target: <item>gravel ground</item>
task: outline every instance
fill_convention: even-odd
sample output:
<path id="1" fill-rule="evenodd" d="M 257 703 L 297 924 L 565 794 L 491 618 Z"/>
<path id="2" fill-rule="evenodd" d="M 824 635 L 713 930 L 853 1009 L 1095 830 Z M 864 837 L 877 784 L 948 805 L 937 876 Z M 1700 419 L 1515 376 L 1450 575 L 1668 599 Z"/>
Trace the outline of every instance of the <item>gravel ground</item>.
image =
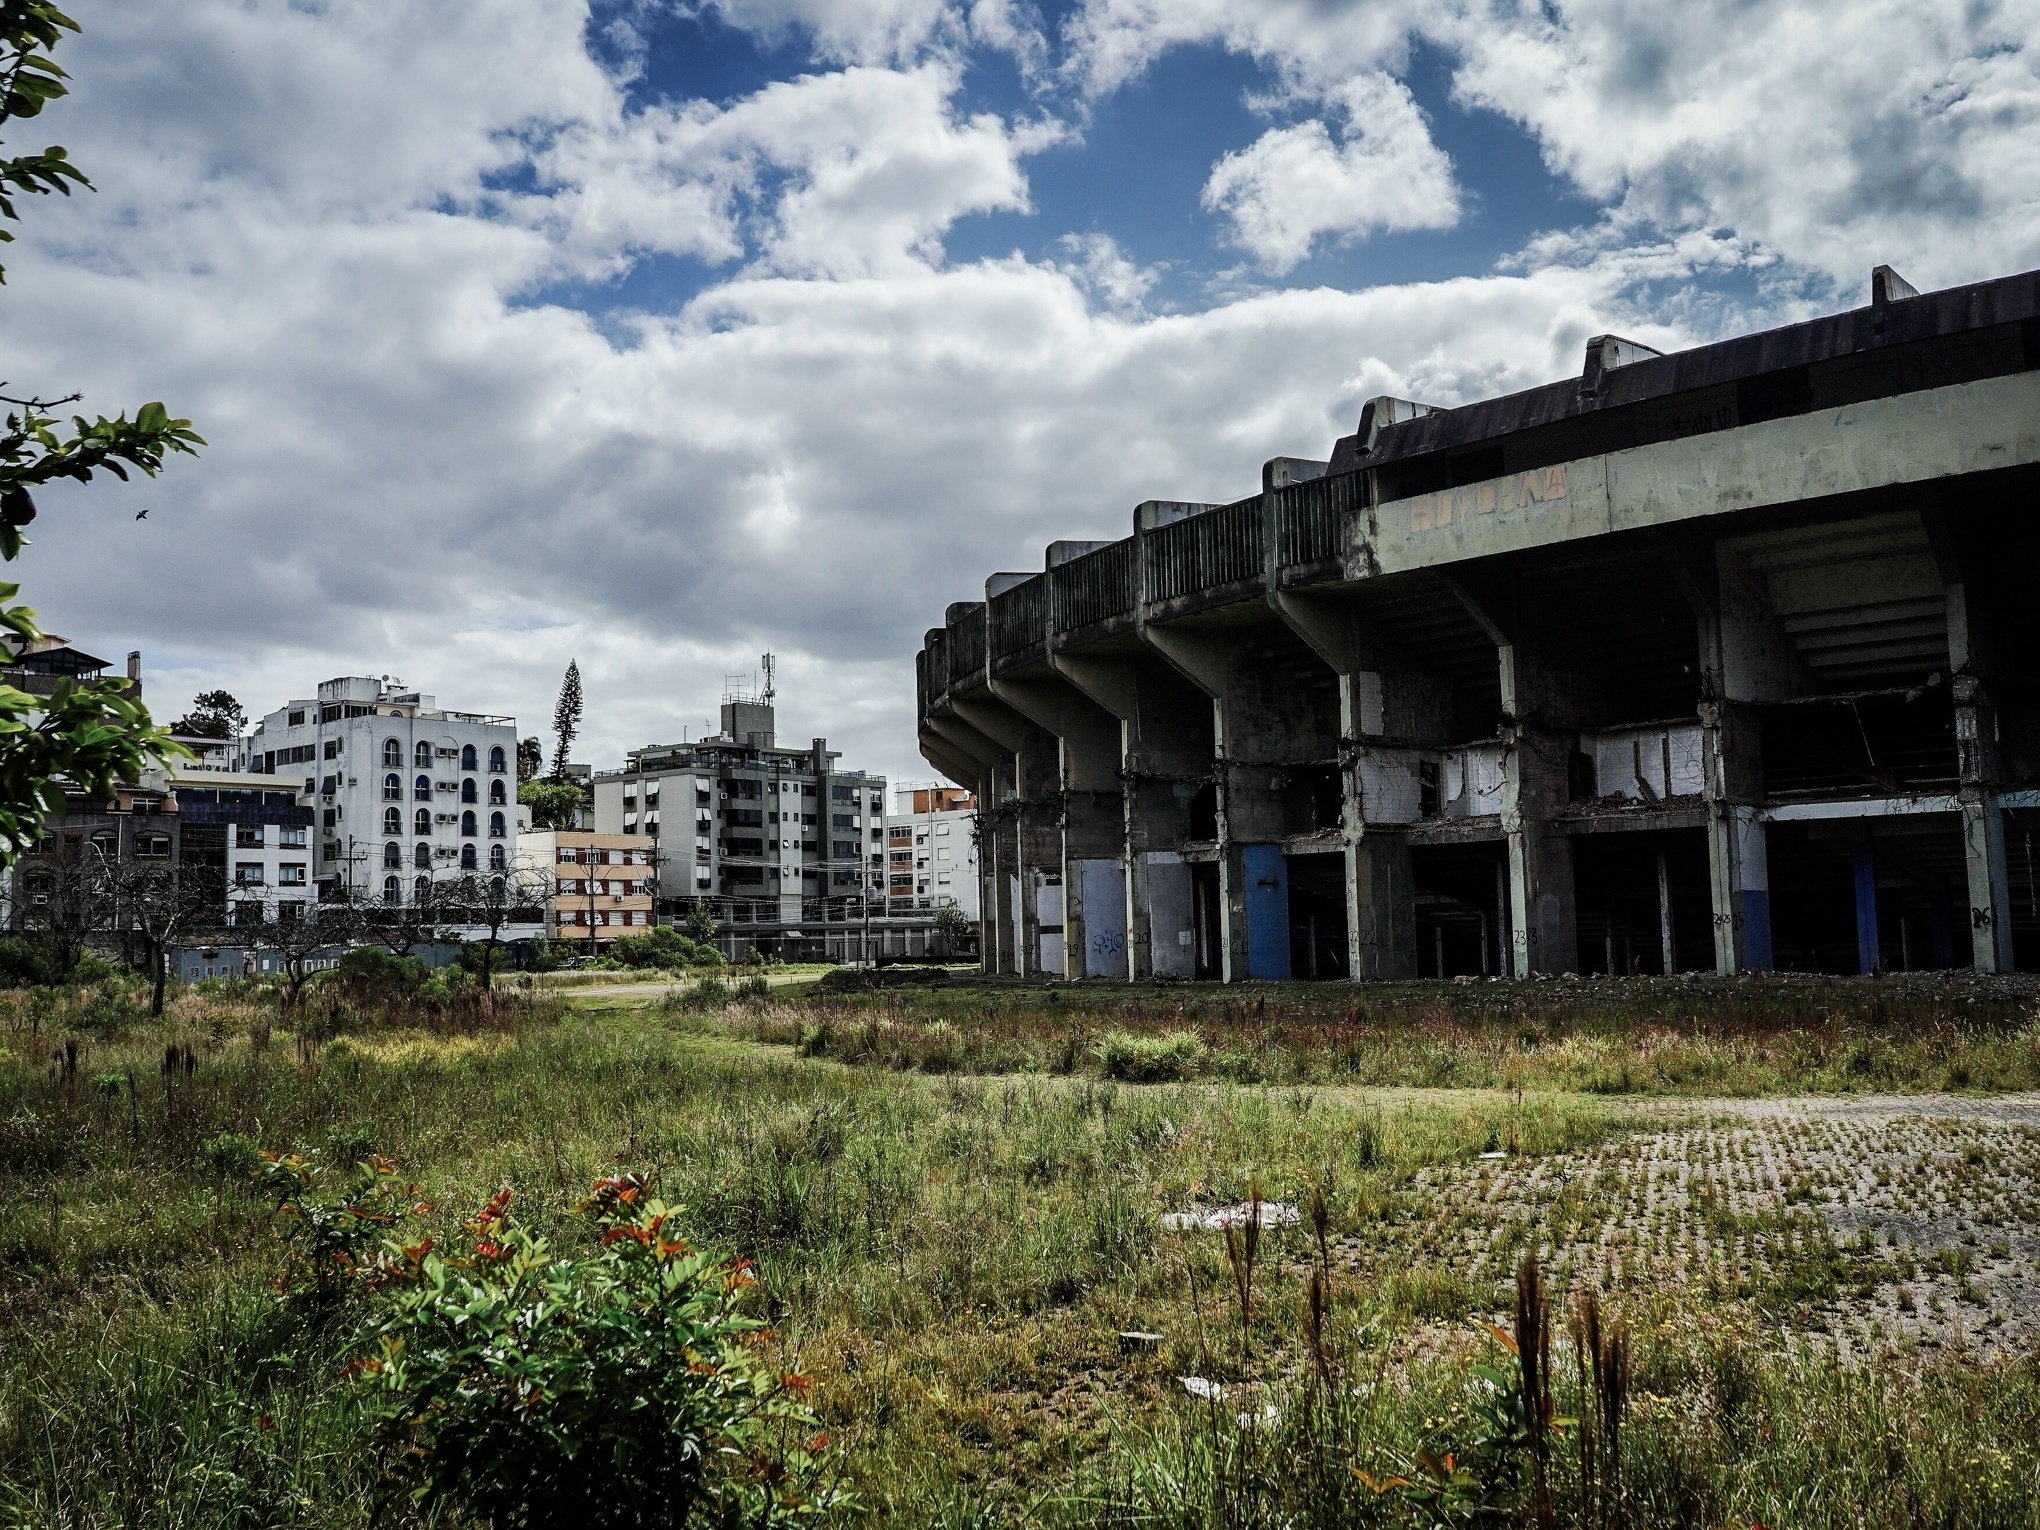
<path id="1" fill-rule="evenodd" d="M 1403 1213 L 1389 1234 L 1409 1263 L 1437 1263 L 1480 1281 L 1505 1282 L 1525 1241 L 1543 1245 L 1552 1275 L 1561 1286 L 1592 1279 L 1610 1289 L 1681 1288 L 1710 1301 L 1747 1303 L 1795 1337 L 1834 1342 L 1844 1353 L 1899 1344 L 1987 1355 L 2027 1348 L 2040 1339 L 2040 1093 L 1998 1097 L 1934 1096 L 1703 1101 L 1638 1111 L 1652 1124 L 1579 1153 L 1449 1166 L 1418 1176 L 1415 1216 Z M 1353 1269 L 1384 1267 L 1379 1234 L 1343 1250 Z"/>

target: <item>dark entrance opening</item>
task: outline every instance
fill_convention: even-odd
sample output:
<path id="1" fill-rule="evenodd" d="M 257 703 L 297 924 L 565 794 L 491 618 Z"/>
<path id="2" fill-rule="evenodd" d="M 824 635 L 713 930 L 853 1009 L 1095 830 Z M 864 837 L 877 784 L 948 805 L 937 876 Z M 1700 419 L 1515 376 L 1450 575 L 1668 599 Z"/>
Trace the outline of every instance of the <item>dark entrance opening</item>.
<path id="1" fill-rule="evenodd" d="M 2015 969 L 2022 971 L 2040 970 L 2040 809 L 2006 810 L 2004 816 L 2007 865 L 2011 905 L 2009 913 L 2012 928 Z M 1956 904 L 1959 911 L 1967 908 L 1966 896 Z"/>
<path id="2" fill-rule="evenodd" d="M 1339 980 L 1349 976 L 1345 882 L 1345 857 L 1343 853 L 1286 855 L 1289 889 L 1290 961 L 1292 978 L 1314 980 Z"/>
<path id="3" fill-rule="evenodd" d="M 1220 911 L 1221 897 L 1219 868 L 1216 862 L 1192 862 L 1191 869 L 1193 927 L 1195 932 L 1193 977 L 1197 980 L 1219 980 L 1223 975 Z"/>
<path id="4" fill-rule="evenodd" d="M 1577 970 L 1584 974 L 1653 975 L 1714 969 L 1711 891 L 1705 829 L 1697 829 L 1612 832 L 1572 836 L 1576 925 L 1578 933 Z M 1669 966 L 1664 943 L 1670 934 Z"/>
<path id="5" fill-rule="evenodd" d="M 1416 929 L 1416 963 L 1419 977 L 1441 978 L 1465 975 L 1501 975 L 1506 973 L 1506 846 L 1500 840 L 1489 843 L 1417 847 L 1411 850 Z"/>
<path id="6" fill-rule="evenodd" d="M 1931 970 L 1968 965 L 1972 959 L 1960 819 L 1953 812 L 1875 818 L 1774 822 L 1765 829 L 1770 876 L 1774 965 L 1780 970 L 1848 974 L 1874 969 L 1888 971 Z"/>

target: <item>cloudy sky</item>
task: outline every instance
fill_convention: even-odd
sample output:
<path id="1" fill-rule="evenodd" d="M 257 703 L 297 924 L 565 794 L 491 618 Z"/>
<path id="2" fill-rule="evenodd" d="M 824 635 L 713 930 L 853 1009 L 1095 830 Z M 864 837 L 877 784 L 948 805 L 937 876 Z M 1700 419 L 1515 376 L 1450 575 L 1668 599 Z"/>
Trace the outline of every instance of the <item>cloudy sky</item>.
<path id="1" fill-rule="evenodd" d="M 64 142 L 99 193 L 30 207 L 0 295 L 8 390 L 82 391 L 107 412 L 160 397 L 212 443 L 152 484 L 51 493 L 18 576 L 48 624 L 108 657 L 141 647 L 159 716 L 220 685 L 259 713 L 337 673 L 391 673 L 461 708 L 505 712 L 541 732 L 566 660 L 579 659 L 590 703 L 581 757 L 603 766 L 712 717 L 725 673 L 779 655 L 782 737 L 826 733 L 856 765 L 925 778 L 912 738 L 911 659 L 924 629 L 996 569 L 1036 569 L 1050 539 L 1123 535 L 1141 498 L 1237 498 L 1274 453 L 1322 457 L 1375 393 L 1451 404 L 1575 372 L 1583 338 L 1605 329 L 1678 345 L 1862 301 L 1871 265 L 1887 261 L 1924 289 L 2040 266 L 2040 0 L 1435 0 L 1057 0 L 177 0 L 77 0 L 86 35 L 61 50 L 76 94 L 13 136 L 17 149 Z"/>

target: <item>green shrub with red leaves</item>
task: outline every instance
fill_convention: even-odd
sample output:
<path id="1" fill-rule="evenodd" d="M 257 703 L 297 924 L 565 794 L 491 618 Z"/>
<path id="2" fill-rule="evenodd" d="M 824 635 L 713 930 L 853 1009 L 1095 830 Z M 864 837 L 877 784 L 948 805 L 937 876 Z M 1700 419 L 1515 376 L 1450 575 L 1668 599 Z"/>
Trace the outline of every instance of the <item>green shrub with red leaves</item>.
<path id="1" fill-rule="evenodd" d="M 595 1253 L 567 1258 L 517 1222 L 504 1190 L 463 1226 L 463 1248 L 442 1252 L 429 1240 L 389 1244 L 361 1276 L 377 1301 L 368 1332 L 346 1371 L 368 1389 L 399 1478 L 422 1505 L 452 1508 L 492 1526 L 770 1526 L 808 1523 L 849 1502 L 832 1484 L 825 1437 L 805 1402 L 809 1379 L 766 1363 L 767 1330 L 739 1310 L 751 1265 L 718 1261 L 669 1232 L 673 1209 L 647 1197 L 640 1178 L 601 1180 L 581 1209 L 602 1227 Z"/>

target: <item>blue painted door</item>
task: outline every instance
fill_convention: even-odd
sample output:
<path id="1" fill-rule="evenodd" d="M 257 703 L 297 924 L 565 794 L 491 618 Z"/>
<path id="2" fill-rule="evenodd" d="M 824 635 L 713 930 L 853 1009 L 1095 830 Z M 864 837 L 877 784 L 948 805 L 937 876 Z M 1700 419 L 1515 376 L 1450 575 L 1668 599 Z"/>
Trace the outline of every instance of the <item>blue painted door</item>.
<path id="1" fill-rule="evenodd" d="M 1272 844 L 1246 844 L 1241 849 L 1245 887 L 1247 975 L 1251 979 L 1286 980 L 1291 976 L 1287 864 L 1279 846 Z"/>

